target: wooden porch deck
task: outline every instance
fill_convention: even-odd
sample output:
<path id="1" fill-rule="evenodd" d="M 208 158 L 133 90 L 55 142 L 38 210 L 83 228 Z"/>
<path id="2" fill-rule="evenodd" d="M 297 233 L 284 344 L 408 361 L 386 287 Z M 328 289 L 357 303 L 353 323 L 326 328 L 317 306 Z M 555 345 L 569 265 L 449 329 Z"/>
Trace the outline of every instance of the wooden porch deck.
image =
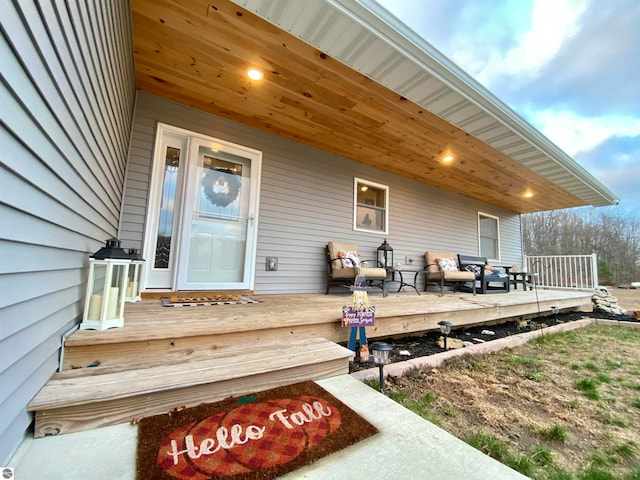
<path id="1" fill-rule="evenodd" d="M 347 342 L 349 330 L 341 326 L 341 308 L 352 300 L 348 294 L 254 295 L 260 303 L 193 307 L 164 307 L 159 299 L 146 299 L 138 303 L 126 305 L 124 327 L 105 331 L 77 330 L 65 341 L 62 371 L 55 374 L 30 403 L 29 410 L 36 412 L 35 436 L 55 435 L 132 421 L 136 418 L 166 412 L 174 408 L 216 401 L 231 395 L 240 395 L 305 380 L 316 380 L 347 373 L 352 352 L 336 343 Z M 563 310 L 591 310 L 591 292 L 539 290 L 475 296 L 463 293 L 447 293 L 442 297 L 434 293 L 401 292 L 384 298 L 378 293 L 370 293 L 371 303 L 376 306 L 376 326 L 367 329 L 368 338 L 376 338 L 434 330 L 440 320 L 448 320 L 458 327 L 497 323 L 512 319 L 548 314 L 553 306 Z"/>
<path id="2" fill-rule="evenodd" d="M 259 347 L 261 343 L 284 343 L 294 340 L 321 337 L 336 343 L 347 342 L 349 331 L 341 326 L 341 306 L 351 303 L 350 293 L 329 295 L 317 294 L 289 295 L 253 295 L 261 303 L 194 307 L 164 307 L 159 299 L 146 299 L 141 302 L 125 305 L 125 327 L 100 332 L 91 330 L 76 331 L 66 340 L 63 369 L 84 367 L 88 365 L 133 364 L 156 357 L 161 364 L 165 357 L 195 356 L 198 351 L 216 352 L 220 354 Z M 497 323 L 510 319 L 549 313 L 552 306 L 565 310 L 591 310 L 591 291 L 542 290 L 532 291 L 513 290 L 507 294 L 477 295 L 447 292 L 441 298 L 437 293 L 423 292 L 420 296 L 413 292 L 392 293 L 386 299 L 376 292 L 369 293 L 370 302 L 376 306 L 376 327 L 367 328 L 367 338 L 378 338 L 438 329 L 437 323 L 442 320 L 452 321 L 457 328 L 474 325 Z"/>

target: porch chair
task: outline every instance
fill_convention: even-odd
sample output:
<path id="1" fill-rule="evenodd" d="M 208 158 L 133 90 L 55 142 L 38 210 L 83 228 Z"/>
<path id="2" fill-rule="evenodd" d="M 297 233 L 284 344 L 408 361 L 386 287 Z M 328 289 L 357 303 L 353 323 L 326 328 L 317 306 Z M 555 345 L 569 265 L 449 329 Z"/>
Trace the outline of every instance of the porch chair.
<path id="1" fill-rule="evenodd" d="M 326 292 L 327 296 L 331 287 L 337 285 L 348 287 L 354 284 L 357 275 L 363 276 L 369 285 L 381 288 L 384 297 L 387 297 L 385 282 L 388 273 L 386 269 L 379 266 L 377 260 L 365 260 L 361 258 L 357 245 L 352 243 L 338 242 L 331 241 L 325 246 L 327 257 L 327 281 Z"/>
<path id="2" fill-rule="evenodd" d="M 490 265 L 486 257 L 480 257 L 458 254 L 458 265 L 461 270 L 466 270 L 473 271 L 475 275 L 475 279 L 479 284 L 481 294 L 496 293 L 509 293 L 510 289 L 510 282 L 509 267 L 494 267 Z"/>
<path id="3" fill-rule="evenodd" d="M 443 296 L 445 286 L 452 286 L 454 292 L 464 284 L 470 283 L 474 295 L 476 295 L 475 280 L 475 273 L 459 269 L 456 253 L 450 252 L 426 252 L 425 256 L 427 272 L 425 286 L 425 292 L 429 284 L 440 286 L 440 296 Z"/>

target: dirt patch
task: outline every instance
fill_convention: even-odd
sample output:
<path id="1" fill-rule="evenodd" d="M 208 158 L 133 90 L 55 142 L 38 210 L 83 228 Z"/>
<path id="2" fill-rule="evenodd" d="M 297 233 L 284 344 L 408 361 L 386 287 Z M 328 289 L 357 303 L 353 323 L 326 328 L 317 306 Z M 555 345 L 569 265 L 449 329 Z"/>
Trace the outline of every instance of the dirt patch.
<path id="1" fill-rule="evenodd" d="M 437 368 L 425 367 L 409 370 L 401 377 L 386 376 L 386 394 L 410 409 L 489 455 L 534 479 L 551 479 L 640 478 L 640 334 L 640 330 L 616 326 L 595 325 L 562 333 L 541 336 L 520 347 L 493 354 L 457 356 Z M 529 320 L 454 330 L 449 337 L 470 344 L 490 341 L 548 326 L 589 318 L 639 322 L 633 313 L 640 310 L 640 289 L 609 289 L 626 311 L 626 315 L 614 315 L 601 311 L 552 315 Z M 409 337 L 380 339 L 393 345 L 392 363 L 443 352 L 442 345 L 438 345 L 439 331 Z M 374 364 L 353 362 L 352 371 L 371 368 Z"/>
<path id="2" fill-rule="evenodd" d="M 412 370 L 402 377 L 388 377 L 386 382 L 388 395 L 455 435 L 466 440 L 483 438 L 482 450 L 533 478 L 570 478 L 595 469 L 632 478 L 640 472 L 640 339 L 640 331 L 617 326 L 609 327 L 595 324 L 585 328 L 563 333 L 542 336 L 520 347 L 495 354 L 457 357 L 444 363 L 440 368 L 424 368 Z M 510 456 L 494 445 L 498 443 L 514 453 Z M 557 476 L 566 472 L 570 477 Z"/>

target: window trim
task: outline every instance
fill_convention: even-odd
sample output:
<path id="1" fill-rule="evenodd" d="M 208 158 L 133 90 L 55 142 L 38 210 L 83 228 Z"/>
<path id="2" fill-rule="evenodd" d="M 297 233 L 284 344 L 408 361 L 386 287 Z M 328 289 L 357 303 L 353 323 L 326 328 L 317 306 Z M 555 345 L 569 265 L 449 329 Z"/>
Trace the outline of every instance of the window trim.
<path id="1" fill-rule="evenodd" d="M 490 214 L 484 212 L 478 211 L 477 223 L 478 245 L 478 250 L 479 256 L 483 256 L 492 261 L 500 261 L 501 253 L 500 217 Z M 497 258 L 491 258 L 483 254 L 482 249 L 481 222 L 481 217 L 490 218 L 496 220 L 497 246 Z"/>
<path id="2" fill-rule="evenodd" d="M 388 186 L 356 177 L 354 177 L 353 196 L 353 230 L 358 231 L 383 235 L 388 235 L 389 215 L 390 210 L 389 205 L 389 188 Z M 379 189 L 384 191 L 385 199 L 385 206 L 382 210 L 384 211 L 384 230 L 379 230 L 367 229 L 359 227 L 358 226 L 357 218 L 359 205 L 357 201 L 358 195 L 358 189 L 359 185 L 364 185 Z"/>

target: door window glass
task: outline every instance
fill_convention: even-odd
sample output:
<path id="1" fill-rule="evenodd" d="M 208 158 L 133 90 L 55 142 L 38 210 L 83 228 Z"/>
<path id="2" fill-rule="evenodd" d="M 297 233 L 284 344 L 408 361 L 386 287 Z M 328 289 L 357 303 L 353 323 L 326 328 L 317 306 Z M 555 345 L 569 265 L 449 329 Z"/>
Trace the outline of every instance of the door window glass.
<path id="1" fill-rule="evenodd" d="M 168 269 L 171 250 L 173 221 L 174 217 L 180 158 L 180 149 L 178 148 L 167 146 L 165 154 L 165 164 L 163 174 L 162 190 L 154 261 L 154 267 L 157 269 Z"/>

